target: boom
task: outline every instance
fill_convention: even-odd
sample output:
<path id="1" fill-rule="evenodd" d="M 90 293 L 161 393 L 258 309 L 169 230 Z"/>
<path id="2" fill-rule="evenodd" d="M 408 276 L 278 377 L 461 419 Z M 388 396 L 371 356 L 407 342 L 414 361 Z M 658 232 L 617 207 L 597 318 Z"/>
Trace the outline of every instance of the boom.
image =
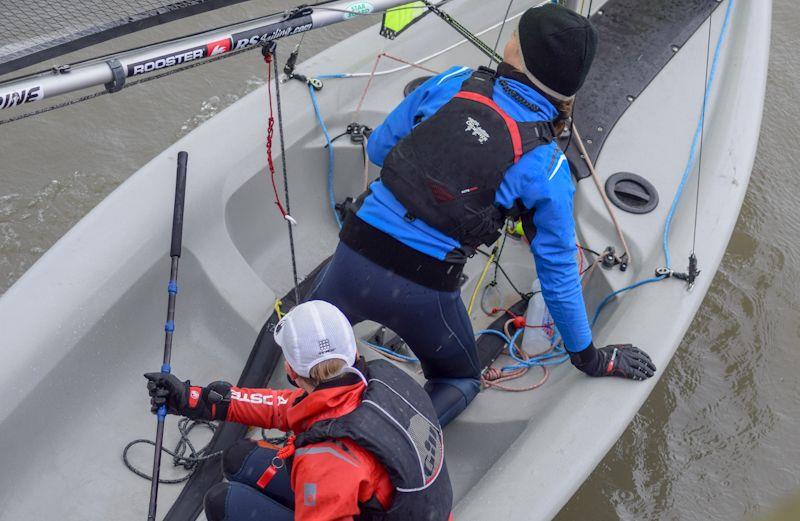
<path id="1" fill-rule="evenodd" d="M 100 59 L 73 65 L 60 66 L 50 71 L 0 83 L 0 110 L 35 102 L 87 88 L 104 85 L 111 93 L 120 90 L 128 78 L 243 49 L 348 20 L 357 16 L 383 11 L 407 3 L 409 0 L 373 0 L 369 2 L 357 2 L 344 0 L 322 5 L 302 6 L 285 12 L 232 25 L 187 37 L 180 38 L 121 53 Z"/>

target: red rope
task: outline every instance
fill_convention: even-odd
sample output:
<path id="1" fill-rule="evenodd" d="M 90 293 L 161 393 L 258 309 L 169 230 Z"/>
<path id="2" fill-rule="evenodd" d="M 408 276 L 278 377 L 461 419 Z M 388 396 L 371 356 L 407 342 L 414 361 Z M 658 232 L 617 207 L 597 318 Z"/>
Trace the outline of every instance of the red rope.
<path id="1" fill-rule="evenodd" d="M 283 218 L 286 219 L 288 215 L 280 201 L 276 184 L 275 177 L 276 172 L 273 160 L 272 148 L 274 132 L 274 113 L 273 108 L 271 87 L 272 83 L 272 69 L 271 65 L 273 57 L 272 54 L 266 54 L 263 59 L 267 65 L 267 94 L 269 106 L 268 127 L 267 131 L 266 146 L 268 166 L 270 171 L 271 182 L 275 198 L 275 202 Z"/>
<path id="2" fill-rule="evenodd" d="M 355 110 L 355 118 L 359 115 L 364 101 L 371 86 L 379 63 L 382 58 L 385 57 L 412 67 L 436 74 L 440 74 L 437 71 L 409 61 L 388 54 L 384 52 L 377 55 L 370 74 L 369 79 Z"/>

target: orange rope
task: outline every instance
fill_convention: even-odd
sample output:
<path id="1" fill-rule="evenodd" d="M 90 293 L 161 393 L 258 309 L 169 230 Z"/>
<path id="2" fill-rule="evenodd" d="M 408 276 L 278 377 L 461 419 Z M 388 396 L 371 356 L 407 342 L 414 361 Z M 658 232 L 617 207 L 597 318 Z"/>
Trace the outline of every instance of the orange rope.
<path id="1" fill-rule="evenodd" d="M 528 372 L 530 368 L 526 367 L 505 372 L 498 368 L 491 367 L 486 370 L 481 378 L 482 384 L 486 387 L 491 387 L 500 390 L 510 392 L 524 392 L 534 390 L 545 384 L 549 378 L 550 372 L 547 366 L 540 366 L 543 372 L 542 378 L 537 382 L 531 385 L 519 388 L 509 387 L 501 384 L 504 382 L 520 378 Z M 535 355 L 531 355 L 518 346 L 514 346 L 523 360 L 528 360 L 533 357 L 548 353 L 552 348 Z M 509 328 L 521 317 L 514 317 L 505 322 L 504 329 L 505 334 L 510 338 L 514 337 Z M 512 347 L 508 345 L 509 351 Z M 509 314 L 513 314 L 506 310 Z"/>

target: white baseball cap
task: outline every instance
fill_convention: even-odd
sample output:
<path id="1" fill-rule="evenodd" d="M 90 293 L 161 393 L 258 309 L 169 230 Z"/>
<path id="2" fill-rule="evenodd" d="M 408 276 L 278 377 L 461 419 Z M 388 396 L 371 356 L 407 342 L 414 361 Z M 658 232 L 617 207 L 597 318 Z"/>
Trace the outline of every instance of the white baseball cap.
<path id="1" fill-rule="evenodd" d="M 338 308 L 327 302 L 315 300 L 300 304 L 287 313 L 276 325 L 274 335 L 275 341 L 281 346 L 285 359 L 298 375 L 308 378 L 311 368 L 324 361 L 331 359 L 342 359 L 348 368 L 354 364 L 357 356 L 357 348 L 353 330 L 348 320 Z"/>

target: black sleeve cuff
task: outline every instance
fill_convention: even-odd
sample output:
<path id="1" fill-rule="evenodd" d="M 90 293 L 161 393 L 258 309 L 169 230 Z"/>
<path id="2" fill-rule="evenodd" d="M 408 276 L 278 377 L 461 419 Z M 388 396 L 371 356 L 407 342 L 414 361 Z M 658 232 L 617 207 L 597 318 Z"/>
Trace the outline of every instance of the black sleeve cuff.
<path id="1" fill-rule="evenodd" d="M 205 411 L 204 418 L 211 421 L 217 420 L 226 421 L 228 409 L 230 402 L 230 394 L 231 384 L 223 381 L 217 381 L 210 384 L 203 389 L 202 396 L 202 400 Z"/>
<path id="2" fill-rule="evenodd" d="M 588 347 L 578 352 L 569 352 L 571 363 L 580 370 L 590 376 L 601 376 L 603 361 L 603 357 L 599 350 L 594 347 L 593 343 L 590 343 Z"/>

